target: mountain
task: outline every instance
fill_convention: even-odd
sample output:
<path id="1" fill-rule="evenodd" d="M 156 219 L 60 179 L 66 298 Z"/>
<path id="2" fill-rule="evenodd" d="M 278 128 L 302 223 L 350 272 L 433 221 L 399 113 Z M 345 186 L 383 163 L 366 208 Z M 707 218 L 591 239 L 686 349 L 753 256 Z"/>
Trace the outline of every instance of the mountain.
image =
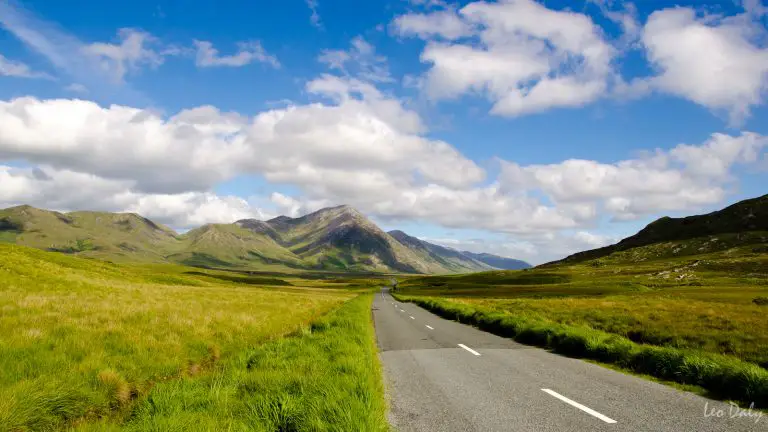
<path id="1" fill-rule="evenodd" d="M 461 253 L 473 259 L 495 268 L 505 270 L 519 270 L 533 267 L 529 263 L 519 260 L 495 255 L 486 253 L 475 253 L 464 251 Z"/>
<path id="2" fill-rule="evenodd" d="M 679 218 L 663 217 L 649 224 L 635 235 L 628 237 L 613 245 L 577 253 L 560 260 L 547 264 L 574 263 L 605 257 L 614 253 L 663 243 L 674 244 L 673 250 L 677 250 L 676 254 L 694 254 L 715 249 L 765 242 L 765 234 L 768 230 L 768 194 L 757 198 L 741 201 L 721 210 L 706 214 Z M 711 241 L 710 237 L 719 235 L 724 237 Z"/>
<path id="3" fill-rule="evenodd" d="M 394 230 L 387 233 L 404 246 L 408 248 L 425 262 L 431 262 L 457 273 L 466 272 L 491 270 L 495 268 L 456 250 L 430 243 L 411 236 L 399 230 Z"/>
<path id="4" fill-rule="evenodd" d="M 0 210 L 0 241 L 11 242 L 26 246 L 69 253 L 80 253 L 84 255 L 111 259 L 150 262 L 163 261 L 165 256 L 181 246 L 178 236 L 172 229 L 155 223 L 136 214 L 127 213 L 122 214 L 82 211 L 66 213 L 43 210 L 24 205 Z"/>
<path id="5" fill-rule="evenodd" d="M 19 206 L 0 211 L 0 241 L 88 257 L 127 262 L 172 262 L 196 266 L 242 269 L 260 269 L 267 267 L 326 270 L 414 273 L 451 273 L 489 270 L 493 267 L 458 251 L 422 241 L 399 231 L 385 232 L 359 212 L 348 206 L 328 208 L 297 218 L 282 216 L 266 221 L 247 219 L 230 224 L 207 224 L 181 235 L 168 228 L 135 214 L 122 214 L 99 212 L 76 212 L 64 213 L 38 209 L 28 206 Z"/>
<path id="6" fill-rule="evenodd" d="M 210 224 L 191 230 L 181 237 L 183 245 L 179 252 L 167 256 L 168 260 L 188 265 L 210 267 L 235 267 L 268 266 L 272 265 L 294 267 L 304 267 L 302 259 L 286 249 L 269 236 L 245 228 L 236 223 L 234 224 Z"/>
<path id="7" fill-rule="evenodd" d="M 240 220 L 236 225 L 272 239 L 311 267 L 346 270 L 364 270 L 418 273 L 447 272 L 446 270 L 422 260 L 386 233 L 356 210 L 348 206 L 340 206 L 321 210 L 298 218 L 280 216 L 265 222 L 254 220 Z"/>

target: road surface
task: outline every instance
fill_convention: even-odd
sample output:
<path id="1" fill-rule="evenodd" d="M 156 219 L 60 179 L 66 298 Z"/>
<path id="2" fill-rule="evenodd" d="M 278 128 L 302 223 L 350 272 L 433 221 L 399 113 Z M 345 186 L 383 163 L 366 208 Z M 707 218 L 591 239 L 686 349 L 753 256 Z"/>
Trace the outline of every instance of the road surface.
<path id="1" fill-rule="evenodd" d="M 738 411 L 729 405 L 582 361 L 554 354 L 481 331 L 472 327 L 443 319 L 413 304 L 398 302 L 384 289 L 373 301 L 373 315 L 390 403 L 389 421 L 398 431 L 506 431 L 556 431 L 560 432 L 609 431 L 697 431 L 768 431 L 768 415 L 759 416 L 757 411 Z"/>

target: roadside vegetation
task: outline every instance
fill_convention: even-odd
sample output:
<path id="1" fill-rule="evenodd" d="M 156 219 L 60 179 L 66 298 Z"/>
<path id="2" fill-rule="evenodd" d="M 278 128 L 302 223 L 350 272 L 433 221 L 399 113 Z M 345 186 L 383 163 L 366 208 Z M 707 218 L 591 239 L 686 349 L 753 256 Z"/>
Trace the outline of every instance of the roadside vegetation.
<path id="1" fill-rule="evenodd" d="M 334 424 L 363 425 L 378 426 L 384 403 L 375 362 L 375 349 L 369 314 L 370 295 L 354 298 L 375 285 L 375 279 L 333 284 L 331 280 L 235 274 L 170 265 L 119 265 L 0 243 L 0 431 L 89 430 L 222 430 L 231 427 L 261 430 L 298 430 L 335 429 Z M 340 386 L 331 386 L 339 374 L 337 367 L 350 374 L 339 379 Z M 345 417 L 334 417 L 343 407 L 354 410 Z"/>
<path id="2" fill-rule="evenodd" d="M 768 403 L 768 312 L 763 299 L 768 297 L 768 255 L 760 249 L 768 234 L 758 233 L 713 236 L 677 242 L 660 243 L 619 252 L 597 259 L 572 264 L 565 262 L 525 271 L 479 273 L 470 275 L 409 278 L 401 282 L 398 295 L 403 300 L 414 302 L 449 318 L 476 325 L 486 330 L 530 344 L 549 348 L 564 354 L 615 364 L 629 370 L 681 383 L 701 386 L 714 396 L 767 407 Z"/>

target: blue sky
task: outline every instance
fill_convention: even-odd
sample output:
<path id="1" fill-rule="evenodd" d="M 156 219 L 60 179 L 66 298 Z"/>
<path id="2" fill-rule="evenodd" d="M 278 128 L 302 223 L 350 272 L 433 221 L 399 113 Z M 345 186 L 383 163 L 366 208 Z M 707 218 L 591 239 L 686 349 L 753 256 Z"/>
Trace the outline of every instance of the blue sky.
<path id="1" fill-rule="evenodd" d="M 204 2 L 141 1 L 114 3 L 82 0 L 73 3 L 15 0 L 0 4 L 0 204 L 4 206 L 25 203 L 62 210 L 87 208 L 138 212 L 180 229 L 246 217 L 266 218 L 285 213 L 296 216 L 327 205 L 352 204 L 388 229 L 395 228 L 458 248 L 493 252 L 539 263 L 627 236 L 661 215 L 684 215 L 713 210 L 738 200 L 767 193 L 768 57 L 765 6 L 758 1 L 624 3 L 606 0 L 578 2 L 519 0 L 451 3 L 438 0 L 348 1 L 320 0 Z"/>

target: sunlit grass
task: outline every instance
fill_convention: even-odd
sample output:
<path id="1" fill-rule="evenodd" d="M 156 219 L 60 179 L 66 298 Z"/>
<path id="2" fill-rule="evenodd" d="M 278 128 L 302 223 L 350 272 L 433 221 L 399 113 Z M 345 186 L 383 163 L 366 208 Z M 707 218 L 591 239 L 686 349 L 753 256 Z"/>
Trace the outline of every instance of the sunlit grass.
<path id="1" fill-rule="evenodd" d="M 492 299 L 456 298 L 448 299 L 488 310 L 526 316 L 571 325 L 584 325 L 626 337 L 635 342 L 680 348 L 689 348 L 729 355 L 768 367 L 768 314 L 765 307 L 749 304 L 718 303 L 691 299 L 684 296 L 669 296 L 659 297 L 619 295 L 600 298 L 558 298 L 533 300 L 529 299 Z"/>
<path id="2" fill-rule="evenodd" d="M 119 425 L 108 422 L 92 422 L 78 426 L 77 430 L 180 431 L 386 431 L 388 427 L 385 416 L 386 408 L 370 312 L 371 295 L 364 295 L 348 302 L 338 310 L 306 327 L 291 337 L 279 339 L 242 352 L 225 360 L 211 373 L 197 378 L 188 378 L 159 383 L 134 408 L 132 415 Z"/>
<path id="3" fill-rule="evenodd" d="M 221 364 L 260 344 L 295 331 L 337 307 L 354 294 L 336 289 L 304 289 L 297 287 L 266 288 L 186 275 L 181 267 L 124 267 L 8 245 L 0 245 L 0 403 L 0 431 L 51 430 L 104 417 L 119 418 L 129 412 L 132 406 L 154 388 L 168 382 L 207 375 Z"/>

